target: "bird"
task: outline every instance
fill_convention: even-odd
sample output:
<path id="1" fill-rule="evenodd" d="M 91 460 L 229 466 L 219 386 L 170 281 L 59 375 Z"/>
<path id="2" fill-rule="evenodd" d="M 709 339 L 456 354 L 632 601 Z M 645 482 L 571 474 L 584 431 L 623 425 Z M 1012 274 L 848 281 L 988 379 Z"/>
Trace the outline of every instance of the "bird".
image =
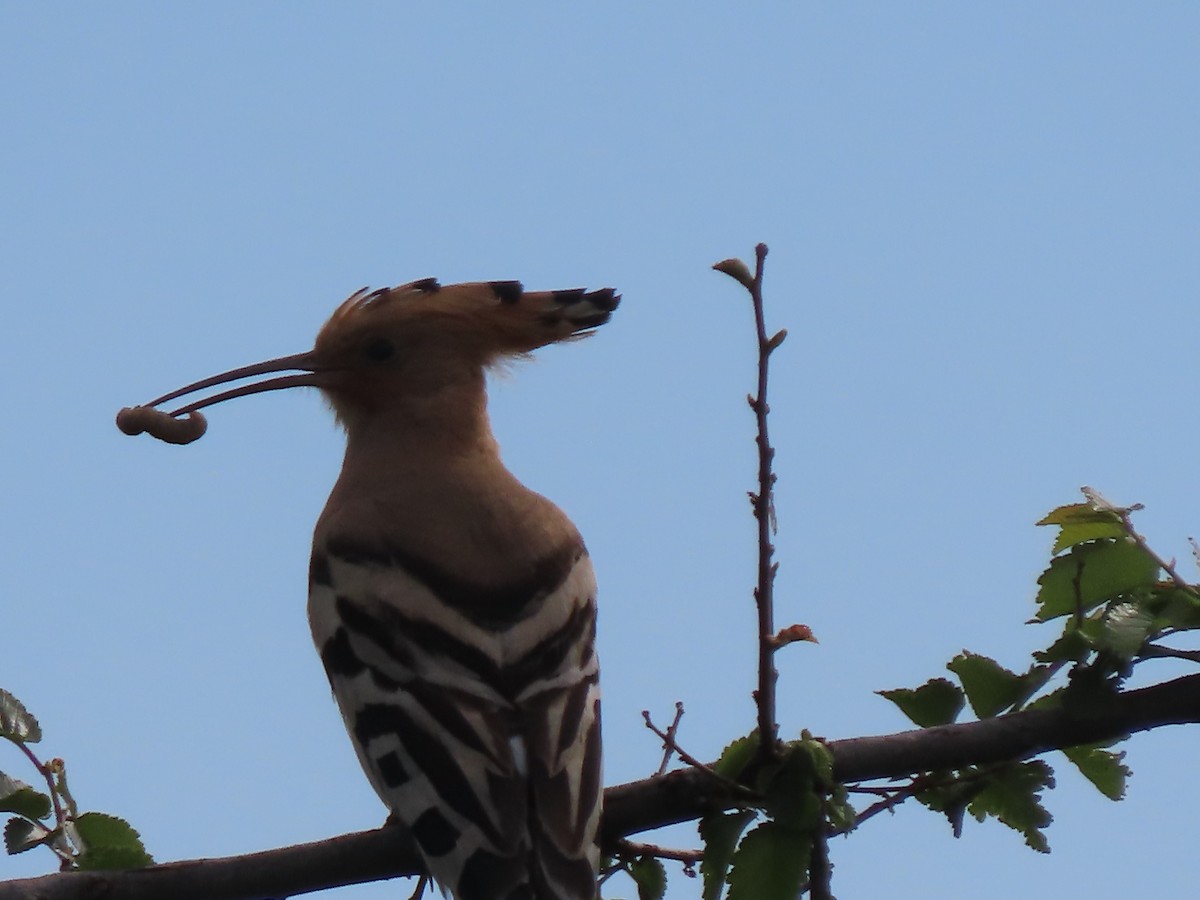
<path id="1" fill-rule="evenodd" d="M 576 526 L 553 502 L 523 485 L 504 465 L 487 413 L 486 372 L 549 344 L 584 338 L 609 320 L 621 298 L 612 288 L 527 292 L 517 280 L 441 285 L 431 277 L 390 288 L 357 291 L 336 308 L 309 351 L 236 369 L 195 382 L 117 416 L 120 428 L 184 444 L 205 432 L 201 408 L 250 394 L 296 387 L 320 388 L 347 436 L 343 466 L 314 530 L 309 572 L 308 614 L 312 635 L 360 763 L 393 818 L 409 831 L 431 879 L 456 900 L 595 900 L 599 861 L 598 832 L 602 802 L 599 666 L 596 653 L 596 581 L 590 555 Z M 231 381 L 286 372 L 203 398 L 166 413 L 158 405 Z"/>

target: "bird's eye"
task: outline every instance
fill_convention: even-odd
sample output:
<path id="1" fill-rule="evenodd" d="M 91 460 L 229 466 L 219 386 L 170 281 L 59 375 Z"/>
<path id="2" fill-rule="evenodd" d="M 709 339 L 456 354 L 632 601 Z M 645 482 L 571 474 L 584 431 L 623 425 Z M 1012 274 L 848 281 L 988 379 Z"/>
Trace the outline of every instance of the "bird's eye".
<path id="1" fill-rule="evenodd" d="M 371 361 L 380 362 L 388 360 L 394 355 L 395 349 L 391 341 L 385 338 L 376 338 L 369 343 L 366 348 L 366 354 Z"/>

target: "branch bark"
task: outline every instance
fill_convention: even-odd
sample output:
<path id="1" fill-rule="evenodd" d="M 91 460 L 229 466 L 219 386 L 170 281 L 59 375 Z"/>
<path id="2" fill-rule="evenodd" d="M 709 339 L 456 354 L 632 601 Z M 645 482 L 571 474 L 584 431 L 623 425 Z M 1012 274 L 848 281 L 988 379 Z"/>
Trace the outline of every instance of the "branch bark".
<path id="1" fill-rule="evenodd" d="M 301 894 L 337 886 L 415 874 L 419 870 L 415 850 L 399 828 L 386 827 L 318 842 L 234 857 L 176 862 L 133 871 L 64 873 L 0 883 L 0 900 L 161 900 L 257 900 Z M 838 782 L 850 782 L 910 775 L 930 770 L 1029 758 L 1050 750 L 1111 739 L 1167 725 L 1200 723 L 1200 678 L 1199 674 L 1116 695 L 1101 708 L 1027 711 L 982 721 L 829 742 Z M 696 818 L 735 805 L 727 791 L 704 770 L 686 769 L 606 789 L 603 834 L 606 845 L 629 835 Z"/>

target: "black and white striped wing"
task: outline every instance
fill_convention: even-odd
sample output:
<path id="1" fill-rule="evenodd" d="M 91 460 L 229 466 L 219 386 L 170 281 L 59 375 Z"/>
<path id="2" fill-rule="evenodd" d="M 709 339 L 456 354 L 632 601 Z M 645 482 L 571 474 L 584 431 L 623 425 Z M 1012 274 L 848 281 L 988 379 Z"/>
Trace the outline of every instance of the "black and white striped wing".
<path id="1" fill-rule="evenodd" d="M 310 579 L 309 620 L 338 703 L 364 769 L 380 797 L 411 830 L 432 875 L 459 900 L 494 900 L 511 897 L 547 900 L 591 900 L 595 895 L 596 843 L 601 799 L 598 666 L 594 652 L 595 588 L 590 561 L 581 547 L 558 585 L 516 604 L 511 589 L 488 589 L 509 602 L 517 614 L 482 623 L 475 607 L 464 613 L 464 585 L 431 576 L 427 566 L 413 565 L 421 579 L 396 560 L 399 554 L 334 546 L 314 555 Z"/>

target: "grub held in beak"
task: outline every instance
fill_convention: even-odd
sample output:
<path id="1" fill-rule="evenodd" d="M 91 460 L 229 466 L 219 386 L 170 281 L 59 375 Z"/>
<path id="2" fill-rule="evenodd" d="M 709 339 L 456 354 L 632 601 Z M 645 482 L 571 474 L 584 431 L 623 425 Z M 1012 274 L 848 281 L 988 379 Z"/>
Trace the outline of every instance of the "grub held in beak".
<path id="1" fill-rule="evenodd" d="M 206 432 L 206 419 L 197 410 L 235 398 L 258 393 L 295 387 L 323 386 L 322 369 L 317 364 L 313 352 L 309 351 L 245 366 L 203 379 L 163 395 L 146 404 L 122 409 L 117 415 L 116 424 L 123 433 L 130 435 L 145 433 L 168 443 L 185 444 L 195 441 Z M 296 370 L 300 373 L 280 376 L 240 386 L 186 404 L 170 412 L 157 409 L 160 404 L 218 385 L 266 374 Z"/>

